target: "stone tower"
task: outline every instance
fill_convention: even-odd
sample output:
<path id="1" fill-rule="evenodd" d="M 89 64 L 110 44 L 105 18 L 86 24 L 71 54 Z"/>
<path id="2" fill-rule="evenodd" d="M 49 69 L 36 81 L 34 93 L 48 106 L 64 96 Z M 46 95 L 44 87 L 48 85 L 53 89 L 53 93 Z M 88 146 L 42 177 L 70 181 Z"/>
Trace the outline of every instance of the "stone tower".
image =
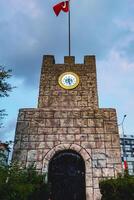
<path id="1" fill-rule="evenodd" d="M 69 199 L 70 200 L 100 200 L 101 197 L 99 189 L 99 180 L 108 177 L 114 177 L 122 170 L 121 161 L 119 139 L 116 110 L 112 108 L 99 108 L 98 100 L 95 56 L 84 56 L 84 64 L 75 64 L 75 57 L 71 56 L 64 56 L 64 64 L 55 64 L 54 56 L 47 55 L 43 57 L 43 61 L 42 65 L 40 83 L 38 102 L 38 108 L 20 109 L 18 117 L 16 130 L 13 160 L 17 160 L 25 167 L 34 162 L 37 170 L 41 172 L 48 172 L 48 181 L 51 182 L 52 188 L 52 195 L 57 195 L 56 200 L 60 200 L 59 196 L 63 200 Z M 74 89 L 68 89 L 61 87 L 58 81 L 60 76 L 66 72 L 74 72 L 79 78 L 79 83 Z M 69 184 L 70 192 L 67 188 L 65 183 Z M 83 191 L 79 189 L 83 187 Z M 77 194 L 79 190 L 81 193 Z M 82 193 L 84 194 L 79 198 Z"/>

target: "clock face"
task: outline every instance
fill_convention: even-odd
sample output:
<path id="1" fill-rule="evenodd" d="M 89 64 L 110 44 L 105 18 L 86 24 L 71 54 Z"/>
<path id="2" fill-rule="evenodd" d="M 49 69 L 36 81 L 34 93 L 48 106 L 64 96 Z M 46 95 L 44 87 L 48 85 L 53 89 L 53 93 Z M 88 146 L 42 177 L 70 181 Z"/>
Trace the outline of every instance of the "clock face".
<path id="1" fill-rule="evenodd" d="M 76 73 L 70 72 L 66 72 L 62 74 L 61 74 L 58 81 L 61 87 L 65 89 L 72 89 L 76 87 L 77 87 L 77 86 L 79 83 L 79 79 L 78 75 L 74 74 Z"/>

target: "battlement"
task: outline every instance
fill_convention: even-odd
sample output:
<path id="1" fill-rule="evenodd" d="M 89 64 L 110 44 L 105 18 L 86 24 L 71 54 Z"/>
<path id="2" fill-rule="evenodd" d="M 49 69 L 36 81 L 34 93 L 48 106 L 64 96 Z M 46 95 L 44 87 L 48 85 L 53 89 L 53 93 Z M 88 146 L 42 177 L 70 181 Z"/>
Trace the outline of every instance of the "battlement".
<path id="1" fill-rule="evenodd" d="M 44 55 L 43 58 L 43 65 L 47 65 L 56 64 L 55 62 L 55 58 L 54 55 Z M 95 64 L 95 56 L 93 55 L 86 55 L 84 56 L 84 60 L 83 64 L 87 65 L 91 64 L 89 65 L 94 64 Z M 75 64 L 75 56 L 64 56 L 64 64 Z"/>
<path id="2" fill-rule="evenodd" d="M 54 107 L 70 108 L 74 108 L 72 109 L 86 107 L 92 109 L 98 108 L 98 95 L 97 88 L 96 67 L 95 56 L 93 55 L 88 55 L 84 56 L 83 62 L 82 64 L 78 63 L 75 63 L 75 56 L 65 56 L 64 59 L 64 63 L 60 64 L 56 63 L 55 61 L 55 57 L 52 55 L 45 55 L 44 54 L 43 59 L 41 74 L 40 85 L 38 103 L 38 108 Z M 59 77 L 66 72 L 71 72 L 76 74 L 80 80 L 78 85 L 74 88 L 69 90 L 65 88 L 62 88 L 60 84 L 59 83 Z"/>

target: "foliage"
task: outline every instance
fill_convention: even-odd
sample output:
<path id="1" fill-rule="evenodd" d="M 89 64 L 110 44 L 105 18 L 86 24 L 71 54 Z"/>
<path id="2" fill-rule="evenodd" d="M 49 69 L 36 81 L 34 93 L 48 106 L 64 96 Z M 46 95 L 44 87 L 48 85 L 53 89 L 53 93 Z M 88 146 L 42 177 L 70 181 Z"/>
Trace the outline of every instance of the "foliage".
<path id="1" fill-rule="evenodd" d="M 11 76 L 11 72 L 13 72 L 9 69 L 10 70 L 5 70 L 4 67 L 0 66 L 0 97 L 5 97 L 9 96 L 9 92 L 11 92 L 14 87 L 11 86 L 11 84 L 7 83 L 7 78 L 8 80 Z M 1 109 L 0 112 L 0 128 L 2 125 L 2 120 L 6 114 L 4 109 Z"/>
<path id="2" fill-rule="evenodd" d="M 10 167 L 0 167 L 0 199 L 3 200 L 44 200 L 48 199 L 48 191 L 46 183 L 44 183 L 44 175 L 40 174 L 32 167 L 31 167 L 27 169 L 20 170 L 18 166 L 19 165 L 14 165 Z"/>
<path id="3" fill-rule="evenodd" d="M 102 199 L 100 200 L 127 200 L 125 199 L 130 200 L 134 199 L 134 176 L 131 176 L 126 172 L 124 176 L 120 176 L 115 179 L 110 179 L 104 180 L 100 182 L 100 190 L 102 195 Z"/>
<path id="4" fill-rule="evenodd" d="M 7 83 L 6 80 L 11 77 L 11 70 L 5 70 L 4 67 L 0 66 L 0 97 L 2 97 L 9 96 L 8 91 L 9 93 L 12 89 L 11 84 Z"/>
<path id="5" fill-rule="evenodd" d="M 0 110 L 0 127 L 2 127 L 2 123 L 3 125 L 2 120 L 7 114 L 5 113 L 5 109 L 1 109 L 3 110 Z"/>
<path id="6" fill-rule="evenodd" d="M 11 150 L 13 143 L 13 141 L 8 141 L 4 142 L 4 143 L 0 141 L 0 166 L 3 166 L 8 164 L 9 153 Z"/>

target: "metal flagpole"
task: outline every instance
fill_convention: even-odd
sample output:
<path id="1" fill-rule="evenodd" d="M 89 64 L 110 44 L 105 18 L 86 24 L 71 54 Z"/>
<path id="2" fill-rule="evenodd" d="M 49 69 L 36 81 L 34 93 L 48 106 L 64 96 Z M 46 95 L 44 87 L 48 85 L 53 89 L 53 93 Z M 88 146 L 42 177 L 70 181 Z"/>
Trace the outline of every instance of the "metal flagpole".
<path id="1" fill-rule="evenodd" d="M 69 56 L 71 56 L 71 34 L 70 21 L 70 0 L 68 0 L 69 6 L 68 19 L 68 33 L 69 39 L 68 37 L 69 47 Z"/>

